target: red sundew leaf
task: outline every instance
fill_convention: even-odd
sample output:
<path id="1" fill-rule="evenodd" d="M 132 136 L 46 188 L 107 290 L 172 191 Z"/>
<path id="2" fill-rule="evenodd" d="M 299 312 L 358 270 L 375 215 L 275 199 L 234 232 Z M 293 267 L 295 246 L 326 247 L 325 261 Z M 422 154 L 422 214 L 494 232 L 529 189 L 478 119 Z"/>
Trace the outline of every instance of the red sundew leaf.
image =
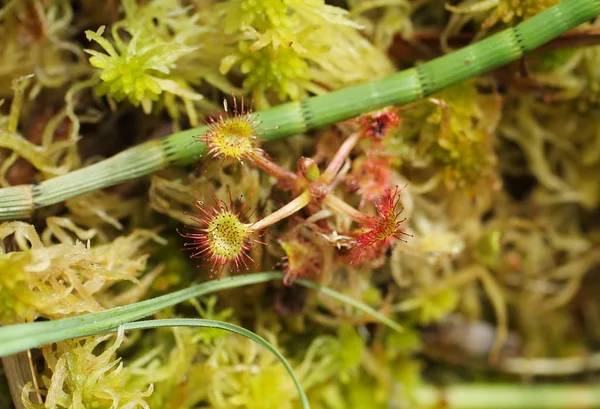
<path id="1" fill-rule="evenodd" d="M 206 264 L 210 264 L 211 278 L 216 275 L 219 279 L 225 269 L 232 267 L 238 272 L 242 269 L 249 270 L 249 263 L 256 263 L 248 253 L 253 249 L 255 244 L 266 244 L 258 239 L 261 234 L 252 228 L 252 224 L 247 222 L 252 212 L 247 206 L 236 207 L 229 191 L 229 202 L 221 201 L 212 191 L 212 198 L 215 205 L 207 209 L 204 202 L 200 201 L 194 202 L 195 207 L 199 210 L 198 214 L 187 214 L 199 227 L 185 226 L 192 231 L 182 233 L 178 229 L 177 231 L 181 236 L 192 241 L 184 243 L 182 250 L 192 252 L 189 258 L 205 260 Z"/>
<path id="2" fill-rule="evenodd" d="M 402 225 L 406 220 L 406 218 L 399 219 L 403 209 L 397 210 L 401 195 L 401 190 L 397 185 L 394 190 L 388 189 L 375 205 L 377 210 L 377 216 L 370 216 L 363 227 L 368 230 L 354 238 L 356 247 L 351 253 L 352 263 L 358 263 L 367 250 L 372 254 L 380 254 L 384 247 L 389 246 L 394 239 L 400 240 L 406 242 L 404 236 L 413 237 L 402 230 Z"/>

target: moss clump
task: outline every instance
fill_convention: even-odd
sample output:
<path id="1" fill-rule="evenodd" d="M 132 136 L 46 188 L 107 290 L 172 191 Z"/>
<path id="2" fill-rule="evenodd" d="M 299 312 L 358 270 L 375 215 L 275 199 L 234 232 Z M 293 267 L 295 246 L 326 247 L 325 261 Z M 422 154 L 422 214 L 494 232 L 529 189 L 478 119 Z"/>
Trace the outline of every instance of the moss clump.
<path id="1" fill-rule="evenodd" d="M 46 391 L 44 404 L 35 404 L 31 402 L 29 396 L 33 391 L 32 385 L 26 386 L 23 391 L 23 402 L 28 409 L 57 409 L 96 408 L 100 409 L 109 408 L 138 408 L 149 409 L 148 398 L 153 393 L 153 385 L 147 385 L 143 388 L 137 386 L 131 381 L 137 376 L 132 368 L 124 368 L 122 362 L 115 355 L 124 338 L 122 330 L 112 344 L 100 353 L 96 352 L 99 345 L 108 340 L 110 336 L 64 341 L 51 346 L 44 347 L 43 352 L 49 376 L 42 377 Z"/>
<path id="2" fill-rule="evenodd" d="M 113 41 L 115 45 L 102 37 L 104 25 L 95 32 L 87 30 L 86 35 L 89 41 L 94 41 L 102 46 L 104 53 L 89 49 L 84 50 L 93 56 L 89 59 L 91 65 L 102 70 L 100 76 L 102 82 L 97 88 L 99 95 L 107 95 L 117 101 L 127 99 L 136 106 L 141 105 L 146 113 L 150 113 L 154 103 L 165 91 L 190 101 L 199 100 L 201 96 L 181 84 L 177 77 L 172 75 L 172 71 L 179 59 L 193 49 L 180 43 L 157 42 L 143 32 L 133 32 L 129 42 L 126 46 L 119 36 L 118 32 L 113 31 Z"/>
<path id="3" fill-rule="evenodd" d="M 106 306 L 114 306 L 120 302 L 131 302 L 141 298 L 149 283 L 147 278 L 143 285 L 121 294 L 111 293 L 110 289 L 116 282 L 127 281 L 140 285 L 139 277 L 145 269 L 149 254 L 142 251 L 145 244 L 158 237 L 147 231 L 137 231 L 127 236 L 120 237 L 108 244 L 91 247 L 89 241 L 96 233 L 92 230 L 81 230 L 68 219 L 48 218 L 48 230 L 40 237 L 32 226 L 21 222 L 9 222 L 0 225 L 0 239 L 7 239 L 14 244 L 0 247 L 0 302 L 1 308 L 0 321 L 3 325 L 32 321 L 40 317 L 53 319 L 101 310 Z M 88 244 L 73 240 L 73 236 L 80 240 L 87 240 Z M 157 270 L 149 279 L 156 275 Z"/>

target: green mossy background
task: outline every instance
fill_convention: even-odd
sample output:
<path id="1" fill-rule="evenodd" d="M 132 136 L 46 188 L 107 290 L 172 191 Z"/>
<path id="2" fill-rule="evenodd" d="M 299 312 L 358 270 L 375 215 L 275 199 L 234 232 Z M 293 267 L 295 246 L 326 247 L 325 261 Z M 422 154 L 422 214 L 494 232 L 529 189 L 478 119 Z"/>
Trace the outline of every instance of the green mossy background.
<path id="1" fill-rule="evenodd" d="M 600 338 L 599 268 L 600 120 L 600 47 L 580 47 L 579 39 L 598 34 L 598 23 L 589 22 L 559 46 L 531 53 L 523 60 L 452 87 L 422 101 L 400 107 L 401 121 L 374 156 L 368 142 L 356 148 L 335 194 L 367 212 L 374 212 L 373 200 L 367 194 L 375 177 L 403 186 L 402 201 L 409 239 L 358 264 L 350 264 L 346 249 L 333 246 L 352 224 L 346 216 L 324 214 L 324 231 L 293 217 L 274 225 L 265 239 L 269 246 L 254 249 L 252 271 L 299 268 L 296 272 L 371 306 L 401 323 L 406 331 L 397 333 L 304 287 L 270 283 L 228 291 L 166 310 L 156 317 L 196 317 L 225 320 L 255 331 L 280 349 L 290 360 L 315 409 L 446 407 L 437 400 L 438 387 L 447 387 L 448 407 L 570 407 L 575 387 L 591 406 L 600 404 L 597 379 Z M 203 123 L 230 94 L 252 98 L 257 110 L 387 76 L 515 24 L 556 3 L 552 0 L 464 1 L 447 5 L 439 0 L 353 0 L 325 3 L 319 0 L 105 0 L 3 0 L 0 13 L 0 187 L 43 181 L 104 159 L 134 145 Z M 256 168 L 206 162 L 200 167 L 174 168 L 38 210 L 30 221 L 0 223 L 0 325 L 71 316 L 135 302 L 208 280 L 208 269 L 188 260 L 175 229 L 188 222 L 193 200 L 210 195 L 242 197 L 260 215 L 267 215 L 292 199 Z M 33 353 L 43 404 L 29 384 L 18 408 L 245 408 L 260 409 L 301 407 L 292 381 L 276 358 L 251 341 L 216 330 L 178 328 L 140 331 L 117 336 L 61 342 Z M 347 123 L 261 145 L 277 163 L 293 171 L 300 156 L 310 156 L 322 167 L 353 127 Z M 285 252 L 297 244 L 310 249 L 311 258 L 298 267 Z M 6 374 L 0 369 L 0 407 L 10 407 L 5 387 Z"/>

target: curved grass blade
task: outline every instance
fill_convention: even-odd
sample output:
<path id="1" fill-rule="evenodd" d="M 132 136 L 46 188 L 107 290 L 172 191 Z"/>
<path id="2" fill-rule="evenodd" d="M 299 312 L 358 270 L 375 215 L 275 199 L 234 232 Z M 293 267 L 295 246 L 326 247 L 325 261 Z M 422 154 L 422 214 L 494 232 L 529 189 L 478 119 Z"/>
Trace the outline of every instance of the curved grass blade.
<path id="1" fill-rule="evenodd" d="M 294 282 L 308 288 L 313 289 L 322 293 L 345 304 L 349 305 L 377 319 L 378 321 L 394 330 L 399 332 L 403 331 L 402 327 L 397 323 L 379 312 L 363 303 L 327 287 L 305 279 L 299 278 Z"/>
<path id="2" fill-rule="evenodd" d="M 283 274 L 279 272 L 263 272 L 228 280 L 206 282 L 182 290 L 144 301 L 103 311 L 80 316 L 51 321 L 46 321 L 12 325 L 0 327 L 0 357 L 58 341 L 116 331 L 119 326 L 146 317 L 163 309 L 189 299 L 224 290 L 283 278 Z M 378 320 L 396 330 L 401 331 L 400 326 L 372 308 L 362 303 L 331 289 L 303 279 L 297 279 L 297 284 L 316 290 L 341 302 L 350 305 L 372 316 Z"/>
<path id="3" fill-rule="evenodd" d="M 147 329 L 151 328 L 183 326 L 194 327 L 215 328 L 224 330 L 241 335 L 259 344 L 275 355 L 285 368 L 290 375 L 298 392 L 300 400 L 304 409 L 311 409 L 305 392 L 299 380 L 296 376 L 292 368 L 283 355 L 271 344 L 265 339 L 251 331 L 230 323 L 215 320 L 183 318 L 177 318 L 175 319 L 167 319 L 147 320 L 128 323 L 122 325 L 121 327 L 126 330 Z M 106 331 L 109 333 L 114 331 Z"/>
<path id="4" fill-rule="evenodd" d="M 268 272 L 254 274 L 229 280 L 210 281 L 168 294 L 136 303 L 80 316 L 55 320 L 12 325 L 0 327 L 0 357 L 42 345 L 67 339 L 100 334 L 115 331 L 120 325 L 146 317 L 163 309 L 177 304 L 186 300 L 227 289 L 270 281 L 276 279 L 282 279 L 282 274 L 275 272 Z"/>

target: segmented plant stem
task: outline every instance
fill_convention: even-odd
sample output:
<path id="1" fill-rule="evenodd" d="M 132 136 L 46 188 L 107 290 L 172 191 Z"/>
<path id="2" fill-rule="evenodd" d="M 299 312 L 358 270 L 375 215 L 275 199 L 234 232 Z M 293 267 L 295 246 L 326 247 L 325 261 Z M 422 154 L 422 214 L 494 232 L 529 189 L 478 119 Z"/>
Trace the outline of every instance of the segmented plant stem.
<path id="1" fill-rule="evenodd" d="M 600 14 L 600 0 L 564 0 L 564 1 L 517 25 L 469 46 L 416 67 L 405 70 L 389 77 L 296 102 L 287 103 L 253 115 L 259 115 L 264 139 L 271 140 L 289 136 L 356 117 L 360 114 L 388 106 L 409 103 L 427 96 L 444 88 L 504 65 L 557 37 L 564 32 L 589 20 Z M 37 185 L 26 185 L 0 189 L 0 220 L 28 218 L 35 209 L 63 201 L 72 197 L 148 174 L 170 165 L 183 165 L 197 161 L 204 150 L 204 144 L 195 141 L 207 128 L 200 127 L 173 134 L 159 142 L 151 141 L 125 151 L 111 158 L 88 167 L 43 182 Z"/>

